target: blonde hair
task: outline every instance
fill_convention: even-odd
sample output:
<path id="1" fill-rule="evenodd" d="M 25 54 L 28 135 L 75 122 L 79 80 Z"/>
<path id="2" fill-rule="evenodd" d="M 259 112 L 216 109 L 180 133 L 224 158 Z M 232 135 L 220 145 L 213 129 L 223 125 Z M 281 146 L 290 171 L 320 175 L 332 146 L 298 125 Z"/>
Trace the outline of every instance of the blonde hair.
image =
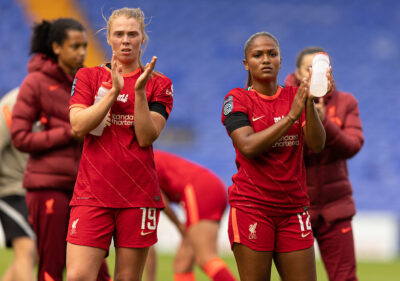
<path id="1" fill-rule="evenodd" d="M 129 8 L 125 7 L 120 9 L 114 10 L 110 16 L 107 21 L 107 35 L 108 39 L 110 36 L 110 31 L 112 23 L 115 19 L 124 16 L 127 18 L 132 18 L 136 19 L 140 26 L 140 30 L 143 36 L 144 41 L 143 42 L 143 47 L 139 52 L 139 65 L 143 70 L 144 68 L 141 58 L 142 54 L 146 48 L 149 40 L 149 38 L 146 32 L 145 31 L 146 24 L 144 22 L 145 17 L 143 11 L 139 8 Z"/>

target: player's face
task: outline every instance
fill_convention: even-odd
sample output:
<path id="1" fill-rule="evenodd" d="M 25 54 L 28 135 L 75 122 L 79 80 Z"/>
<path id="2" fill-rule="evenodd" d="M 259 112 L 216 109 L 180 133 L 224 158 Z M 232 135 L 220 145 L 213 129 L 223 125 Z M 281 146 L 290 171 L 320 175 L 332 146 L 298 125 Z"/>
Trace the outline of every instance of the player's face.
<path id="1" fill-rule="evenodd" d="M 300 81 L 304 78 L 308 79 L 310 74 L 310 72 L 312 65 L 312 61 L 316 54 L 308 54 L 303 56 L 300 66 L 296 70 L 295 74 L 296 78 Z"/>
<path id="2" fill-rule="evenodd" d="M 86 32 L 82 31 L 74 30 L 67 30 L 67 38 L 63 41 L 61 46 L 54 42 L 52 46 L 54 52 L 58 58 L 58 63 L 65 73 L 73 74 L 81 67 L 82 67 L 86 56 L 87 48 L 87 36 Z"/>
<path id="3" fill-rule="evenodd" d="M 144 39 L 140 29 L 140 25 L 138 21 L 134 18 L 128 18 L 125 16 L 121 16 L 114 19 L 111 24 L 108 38 L 108 42 L 116 56 L 119 61 L 124 64 L 138 63 L 139 57 L 140 49 Z"/>
<path id="4" fill-rule="evenodd" d="M 266 81 L 277 79 L 278 74 L 281 66 L 281 58 L 279 48 L 273 39 L 267 36 L 257 36 L 253 41 L 249 47 L 246 54 L 246 59 L 243 60 L 246 69 L 251 73 L 253 80 Z"/>

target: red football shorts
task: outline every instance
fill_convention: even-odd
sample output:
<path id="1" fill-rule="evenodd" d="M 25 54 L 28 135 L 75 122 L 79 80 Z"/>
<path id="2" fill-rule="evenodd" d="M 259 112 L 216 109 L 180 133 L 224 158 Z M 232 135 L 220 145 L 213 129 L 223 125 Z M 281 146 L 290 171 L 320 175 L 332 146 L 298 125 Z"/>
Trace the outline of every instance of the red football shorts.
<path id="1" fill-rule="evenodd" d="M 96 247 L 104 249 L 108 251 L 112 238 L 114 238 L 114 247 L 139 248 L 143 248 L 151 246 L 157 242 L 157 227 L 159 219 L 160 209 L 152 208 L 105 208 L 93 206 L 73 206 L 71 210 L 70 218 L 67 237 L 68 242 L 73 244 Z"/>
<path id="2" fill-rule="evenodd" d="M 311 227 L 310 218 L 308 211 L 292 215 L 271 217 L 266 215 L 261 209 L 256 212 L 244 211 L 240 209 L 232 207 L 230 211 L 228 227 L 228 231 L 230 242 L 232 247 L 234 243 L 240 243 L 254 250 L 259 251 L 290 252 L 305 249 L 313 246 L 314 240 Z"/>
<path id="3" fill-rule="evenodd" d="M 206 175 L 199 177 L 191 183 L 186 185 L 183 198 L 182 199 L 182 206 L 184 207 L 186 214 L 186 227 L 195 224 L 200 220 L 209 220 L 220 221 L 227 205 L 227 198 L 225 186 L 219 179 L 210 176 Z"/>

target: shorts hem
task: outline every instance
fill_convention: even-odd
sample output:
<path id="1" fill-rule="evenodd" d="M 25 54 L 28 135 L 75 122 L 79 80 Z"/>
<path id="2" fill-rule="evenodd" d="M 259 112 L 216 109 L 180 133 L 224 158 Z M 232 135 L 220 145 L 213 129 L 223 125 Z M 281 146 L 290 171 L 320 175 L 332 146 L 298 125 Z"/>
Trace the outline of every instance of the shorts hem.
<path id="1" fill-rule="evenodd" d="M 277 253 L 287 253 L 292 252 L 299 251 L 311 248 L 312 246 L 313 248 L 314 243 L 311 244 L 313 245 L 308 245 L 303 247 L 299 247 L 295 249 L 287 250 L 274 251 Z"/>
<path id="2" fill-rule="evenodd" d="M 115 248 L 128 248 L 137 249 L 141 248 L 140 249 L 149 247 L 154 245 L 158 242 L 158 238 L 157 240 L 149 242 L 149 243 L 134 244 L 128 245 L 115 245 Z"/>
<path id="3" fill-rule="evenodd" d="M 96 245 L 92 243 L 88 243 L 76 242 L 75 241 L 73 242 L 68 239 L 67 240 L 68 243 L 80 246 L 92 247 L 100 249 L 102 249 L 108 252 L 110 246 L 106 247 L 101 247 L 103 246 Z"/>

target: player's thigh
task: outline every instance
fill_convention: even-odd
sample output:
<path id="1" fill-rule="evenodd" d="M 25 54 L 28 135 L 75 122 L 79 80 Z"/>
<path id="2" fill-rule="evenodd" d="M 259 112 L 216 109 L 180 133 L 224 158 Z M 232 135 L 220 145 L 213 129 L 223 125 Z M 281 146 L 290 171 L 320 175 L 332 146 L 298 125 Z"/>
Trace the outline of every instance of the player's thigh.
<path id="1" fill-rule="evenodd" d="M 148 252 L 149 247 L 143 248 L 124 248 L 120 247 L 116 248 L 115 269 L 115 280 L 132 280 L 137 281 L 141 280 Z"/>
<path id="2" fill-rule="evenodd" d="M 187 236 L 182 239 L 182 240 L 181 244 L 179 246 L 174 258 L 173 266 L 174 270 L 174 273 L 183 273 L 190 272 L 193 270 L 194 262 L 194 251 L 189 240 Z"/>
<path id="3" fill-rule="evenodd" d="M 29 237 L 24 236 L 26 237 L 19 237 L 13 240 L 12 244 L 14 252 L 14 255 L 16 259 L 25 258 L 30 259 L 34 262 L 36 254 L 36 249 L 34 240 Z"/>
<path id="4" fill-rule="evenodd" d="M 245 245 L 241 244 L 234 243 L 233 247 L 233 251 L 237 265 L 241 281 L 263 281 L 270 280 L 272 259 L 272 252 L 256 251 L 251 249 Z"/>
<path id="5" fill-rule="evenodd" d="M 190 226 L 187 232 L 189 238 L 191 243 L 194 248 L 195 252 L 201 253 L 202 252 L 215 252 L 216 254 L 217 248 L 217 242 L 219 226 L 219 222 L 210 220 L 201 220 L 196 224 Z"/>
<path id="6" fill-rule="evenodd" d="M 78 245 L 69 243 L 67 243 L 67 257 L 66 262 L 67 280 L 78 280 L 93 281 L 97 279 L 98 274 L 99 270 L 107 251 L 103 249 L 94 247 Z"/>
<path id="7" fill-rule="evenodd" d="M 313 246 L 306 249 L 291 252 L 281 253 L 275 253 L 274 258 L 275 264 L 278 271 L 281 277 L 282 281 L 316 281 L 316 270 L 314 248 Z"/>

